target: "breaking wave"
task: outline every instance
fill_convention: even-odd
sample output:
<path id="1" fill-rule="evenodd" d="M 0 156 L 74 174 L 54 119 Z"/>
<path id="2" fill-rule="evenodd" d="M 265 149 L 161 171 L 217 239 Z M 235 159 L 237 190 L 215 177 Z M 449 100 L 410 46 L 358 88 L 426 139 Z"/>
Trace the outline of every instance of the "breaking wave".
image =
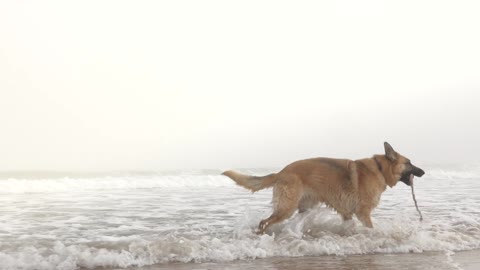
<path id="1" fill-rule="evenodd" d="M 86 242 L 82 244 L 66 244 L 60 241 L 54 241 L 51 246 L 23 246 L 12 252 L 0 251 L 0 259 L 3 269 L 75 269 L 79 267 L 93 268 L 98 267 L 124 267 L 144 266 L 172 262 L 217 262 L 283 256 L 306 256 L 387 253 L 400 253 L 449 250 L 454 251 L 480 248 L 480 223 L 473 224 L 462 219 L 454 223 L 446 224 L 440 220 L 421 223 L 412 220 L 408 217 L 401 217 L 391 220 L 385 220 L 378 223 L 375 229 L 368 229 L 352 222 L 342 223 L 338 217 L 331 215 L 330 211 L 324 208 L 317 208 L 304 215 L 297 215 L 289 221 L 279 226 L 269 235 L 257 236 L 252 232 L 259 218 L 251 213 L 238 219 L 235 227 L 230 235 L 220 236 L 213 231 L 208 235 L 196 237 L 193 227 L 190 235 L 183 235 L 173 232 L 166 235 L 146 239 L 140 236 L 121 237 L 95 242 Z"/>
<path id="2" fill-rule="evenodd" d="M 177 175 L 168 175 L 164 176 L 150 176 L 146 177 L 138 176 L 132 176 L 114 177 L 110 176 L 104 177 L 76 178 L 64 177 L 56 179 L 22 179 L 10 178 L 0 180 L 0 193 L 38 193 L 61 192 L 79 192 L 101 190 L 115 190 L 161 188 L 178 188 L 183 187 L 187 188 L 200 187 L 223 187 L 231 185 L 230 181 L 221 175 L 195 175 L 191 176 Z"/>

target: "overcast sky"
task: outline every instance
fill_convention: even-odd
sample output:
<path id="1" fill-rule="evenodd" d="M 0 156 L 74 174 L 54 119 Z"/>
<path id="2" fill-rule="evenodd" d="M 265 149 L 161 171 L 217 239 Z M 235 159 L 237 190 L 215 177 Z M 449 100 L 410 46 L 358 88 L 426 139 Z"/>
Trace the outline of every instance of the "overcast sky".
<path id="1" fill-rule="evenodd" d="M 480 162 L 480 3 L 476 1 L 136 1 L 63 1 L 0 1 L 0 170 L 155 170 L 189 168 L 280 167 L 297 159 L 320 156 L 359 158 L 382 152 L 384 140 L 418 164 Z"/>

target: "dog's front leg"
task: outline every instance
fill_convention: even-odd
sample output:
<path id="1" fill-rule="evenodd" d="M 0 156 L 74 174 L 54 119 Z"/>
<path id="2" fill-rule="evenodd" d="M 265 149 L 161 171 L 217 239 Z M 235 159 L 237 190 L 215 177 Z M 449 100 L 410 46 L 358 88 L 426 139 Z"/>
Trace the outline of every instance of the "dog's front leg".
<path id="1" fill-rule="evenodd" d="M 365 208 L 361 209 L 359 210 L 361 211 L 357 211 L 356 215 L 358 219 L 362 222 L 363 225 L 369 228 L 373 228 L 373 224 L 371 220 L 370 213 L 371 215 L 371 209 Z"/>

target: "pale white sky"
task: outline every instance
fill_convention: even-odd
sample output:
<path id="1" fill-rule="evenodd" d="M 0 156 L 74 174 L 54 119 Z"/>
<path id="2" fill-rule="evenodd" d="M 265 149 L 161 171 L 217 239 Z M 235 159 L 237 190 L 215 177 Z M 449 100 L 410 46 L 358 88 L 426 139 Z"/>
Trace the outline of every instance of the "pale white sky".
<path id="1" fill-rule="evenodd" d="M 105 170 L 197 168 L 278 167 L 297 159 L 319 156 L 359 158 L 382 152 L 385 139 L 418 164 L 480 162 L 480 108 L 480 1 L 148 1 L 0 1 L 0 170 Z"/>

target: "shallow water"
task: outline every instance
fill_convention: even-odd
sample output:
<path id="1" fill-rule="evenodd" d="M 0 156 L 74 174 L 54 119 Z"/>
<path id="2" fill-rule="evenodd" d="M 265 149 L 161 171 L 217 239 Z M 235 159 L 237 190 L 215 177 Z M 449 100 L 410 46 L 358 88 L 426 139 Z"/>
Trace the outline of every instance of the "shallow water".
<path id="1" fill-rule="evenodd" d="M 426 169 L 427 175 L 415 181 L 415 193 L 425 221 L 420 222 L 408 187 L 401 183 L 384 193 L 379 206 L 373 213 L 374 229 L 365 228 L 356 219 L 351 222 L 343 223 L 337 214 L 321 206 L 308 212 L 296 215 L 284 223 L 273 226 L 268 235 L 258 236 L 254 233 L 259 221 L 271 213 L 271 190 L 264 190 L 253 194 L 236 185 L 217 171 L 155 173 L 77 176 L 73 178 L 55 176 L 42 179 L 17 177 L 0 180 L 0 269 L 66 269 L 106 267 L 112 268 L 182 266 L 190 266 L 192 262 L 241 264 L 253 261 L 258 263 L 292 257 L 335 255 L 335 259 L 346 258 L 343 255 L 417 253 L 463 251 L 480 248 L 480 167 L 447 168 L 438 166 Z M 242 170 L 246 173 L 267 174 L 276 170 Z"/>
<path id="2" fill-rule="evenodd" d="M 200 270 L 253 270 L 257 269 L 286 270 L 296 269 L 301 270 L 319 269 L 328 270 L 362 270 L 366 269 L 371 270 L 436 270 L 478 270 L 480 267 L 479 249 L 474 251 L 465 251 L 456 253 L 450 252 L 432 252 L 418 253 L 396 254 L 380 254 L 337 256 L 315 256 L 293 257 L 276 257 L 252 260 L 241 260 L 230 262 L 215 262 L 195 264 L 193 263 L 181 263 L 159 264 L 153 266 L 141 268 L 143 270 L 162 270 L 166 269 L 183 270 L 191 269 Z"/>

